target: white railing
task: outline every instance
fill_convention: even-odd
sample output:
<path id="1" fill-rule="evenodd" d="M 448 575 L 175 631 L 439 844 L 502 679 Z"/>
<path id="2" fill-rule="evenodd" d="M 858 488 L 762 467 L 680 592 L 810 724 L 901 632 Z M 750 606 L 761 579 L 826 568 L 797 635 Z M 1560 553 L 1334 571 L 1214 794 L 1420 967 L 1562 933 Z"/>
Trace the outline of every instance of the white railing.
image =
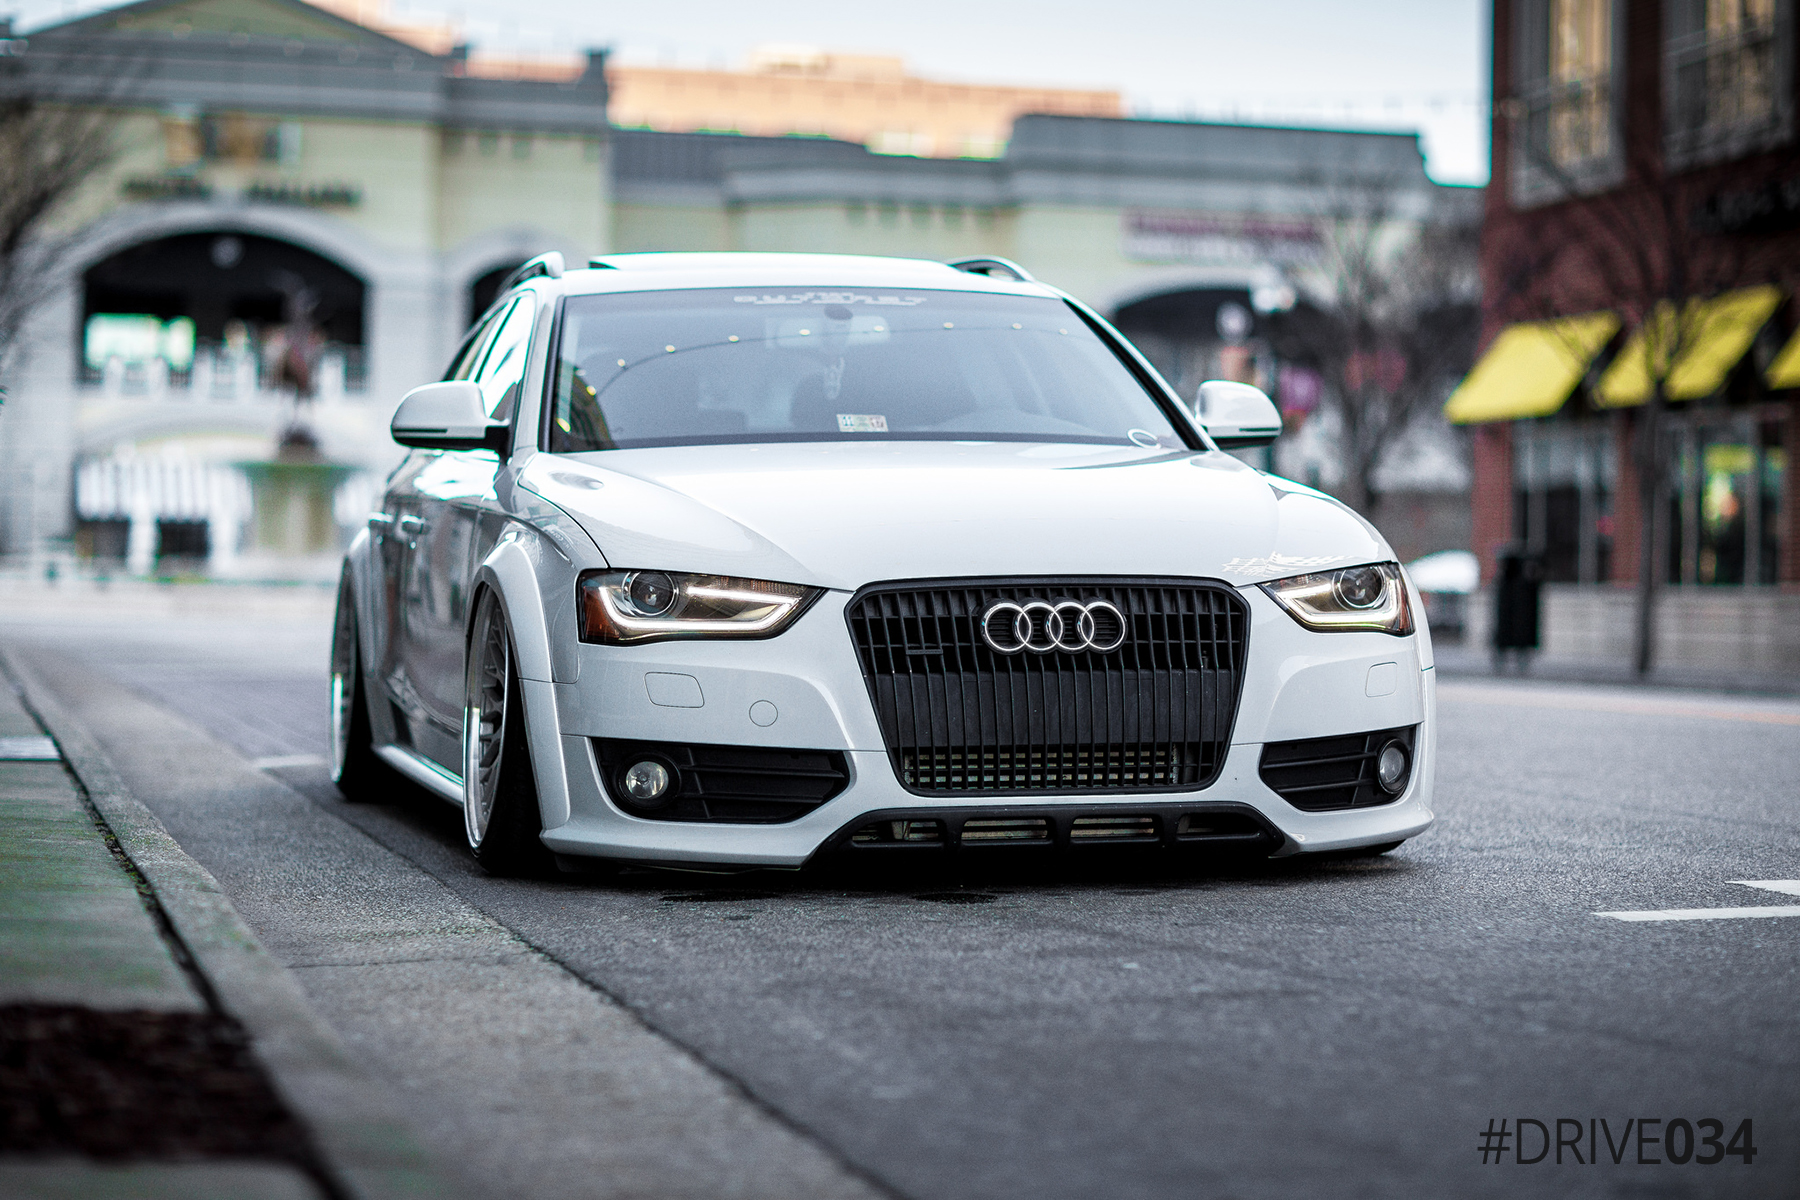
<path id="1" fill-rule="evenodd" d="M 244 528 L 255 510 L 251 487 L 244 472 L 232 465 L 205 462 L 178 455 L 156 456 L 125 453 L 83 461 L 73 475 L 76 515 L 83 521 L 126 521 L 129 527 L 126 539 L 126 569 L 133 575 L 149 575 L 156 566 L 159 521 L 206 522 L 208 575 L 230 576 L 242 548 Z M 379 480 L 370 472 L 358 471 L 339 482 L 332 495 L 332 512 L 342 538 L 364 522 L 379 496 Z"/>
<path id="2" fill-rule="evenodd" d="M 139 398 L 159 402 L 171 401 L 210 404 L 248 404 L 292 401 L 292 391 L 278 388 L 272 371 L 264 369 L 253 355 L 224 353 L 200 348 L 187 370 L 175 371 L 161 358 L 129 362 L 116 356 L 108 359 L 99 371 L 83 370 L 84 391 L 111 399 Z M 359 347 L 329 350 L 319 360 L 314 401 L 329 404 L 361 399 L 365 386 L 364 360 Z"/>

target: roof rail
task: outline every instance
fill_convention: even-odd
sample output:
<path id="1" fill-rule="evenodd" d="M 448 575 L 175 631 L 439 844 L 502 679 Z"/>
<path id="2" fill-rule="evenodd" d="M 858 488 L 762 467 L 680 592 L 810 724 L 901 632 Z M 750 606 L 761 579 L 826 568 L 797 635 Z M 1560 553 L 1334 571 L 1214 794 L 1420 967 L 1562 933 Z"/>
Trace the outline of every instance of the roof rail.
<path id="1" fill-rule="evenodd" d="M 593 256 L 589 258 L 587 265 L 590 269 L 617 269 L 616 264 L 610 263 L 602 256 Z"/>
<path id="2" fill-rule="evenodd" d="M 946 263 L 954 269 L 973 274 L 992 276 L 998 273 L 1017 282 L 1038 282 L 1025 269 L 1008 259 L 996 257 L 971 257 L 951 260 Z"/>
<path id="3" fill-rule="evenodd" d="M 523 264 L 507 277 L 496 293 L 503 294 L 517 284 L 534 277 L 543 276 L 553 279 L 561 278 L 564 272 L 564 259 L 560 252 L 550 251 L 533 258 Z"/>

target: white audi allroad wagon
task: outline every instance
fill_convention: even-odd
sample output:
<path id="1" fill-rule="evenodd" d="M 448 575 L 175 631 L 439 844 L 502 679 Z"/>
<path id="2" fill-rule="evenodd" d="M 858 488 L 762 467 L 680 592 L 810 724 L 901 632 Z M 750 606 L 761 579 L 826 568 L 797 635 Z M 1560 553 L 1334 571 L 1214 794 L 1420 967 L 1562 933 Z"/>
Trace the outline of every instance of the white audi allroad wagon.
<path id="1" fill-rule="evenodd" d="M 1131 345 L 1090 309 L 1001 259 L 941 263 L 819 255 L 621 254 L 569 271 L 553 253 L 525 265 L 468 335 L 442 379 L 409 392 L 391 420 L 394 439 L 411 450 L 345 557 L 332 653 L 331 708 L 335 779 L 349 799 L 378 798 L 402 776 L 462 808 L 470 851 L 489 871 L 529 873 L 601 860 L 706 868 L 798 867 L 824 855 L 898 857 L 1129 845 L 1237 849 L 1265 855 L 1388 849 L 1431 824 L 1435 678 L 1418 598 L 1377 530 L 1331 497 L 1252 468 L 1222 449 L 1269 443 L 1281 422 L 1267 396 L 1241 383 L 1202 384 L 1194 415 Z"/>

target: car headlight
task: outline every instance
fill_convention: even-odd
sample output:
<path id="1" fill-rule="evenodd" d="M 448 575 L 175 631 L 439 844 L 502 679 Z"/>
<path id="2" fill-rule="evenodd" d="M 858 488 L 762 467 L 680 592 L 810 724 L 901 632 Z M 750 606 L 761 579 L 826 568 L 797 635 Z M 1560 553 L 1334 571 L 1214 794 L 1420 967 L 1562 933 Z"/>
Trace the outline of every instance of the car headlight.
<path id="1" fill-rule="evenodd" d="M 1265 583 L 1260 586 L 1303 626 L 1314 631 L 1375 631 L 1405 636 L 1413 631 L 1412 614 L 1399 564 L 1388 562 L 1313 573 Z"/>
<path id="2" fill-rule="evenodd" d="M 582 641 L 621 644 L 680 638 L 761 638 L 778 634 L 820 594 L 819 590 L 798 585 L 730 577 L 639 570 L 584 573 L 577 584 Z"/>

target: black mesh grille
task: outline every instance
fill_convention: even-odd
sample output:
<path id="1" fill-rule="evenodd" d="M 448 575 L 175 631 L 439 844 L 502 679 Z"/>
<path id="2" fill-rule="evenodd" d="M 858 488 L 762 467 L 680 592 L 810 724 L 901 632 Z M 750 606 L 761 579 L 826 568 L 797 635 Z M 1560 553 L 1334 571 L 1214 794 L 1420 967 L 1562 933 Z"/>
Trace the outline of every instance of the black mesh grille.
<path id="1" fill-rule="evenodd" d="M 914 792 L 1016 793 L 1193 790 L 1213 782 L 1223 761 L 1240 692 L 1248 629 L 1247 607 L 1230 587 L 1189 581 L 1073 579 L 970 580 L 876 586 L 852 598 L 847 617 L 894 769 L 903 785 Z M 1050 603 L 1107 601 L 1125 617 L 1124 640 L 1115 650 L 1001 654 L 983 642 L 978 623 L 990 605 L 1004 600 L 1023 605 L 1036 599 Z"/>
<path id="2" fill-rule="evenodd" d="M 1264 748 L 1259 771 L 1265 783 L 1295 807 L 1309 812 L 1388 804 L 1399 798 L 1381 788 L 1376 778 L 1376 760 L 1384 746 L 1396 741 L 1406 749 L 1410 774 L 1415 726 L 1348 735 L 1267 743 Z"/>

